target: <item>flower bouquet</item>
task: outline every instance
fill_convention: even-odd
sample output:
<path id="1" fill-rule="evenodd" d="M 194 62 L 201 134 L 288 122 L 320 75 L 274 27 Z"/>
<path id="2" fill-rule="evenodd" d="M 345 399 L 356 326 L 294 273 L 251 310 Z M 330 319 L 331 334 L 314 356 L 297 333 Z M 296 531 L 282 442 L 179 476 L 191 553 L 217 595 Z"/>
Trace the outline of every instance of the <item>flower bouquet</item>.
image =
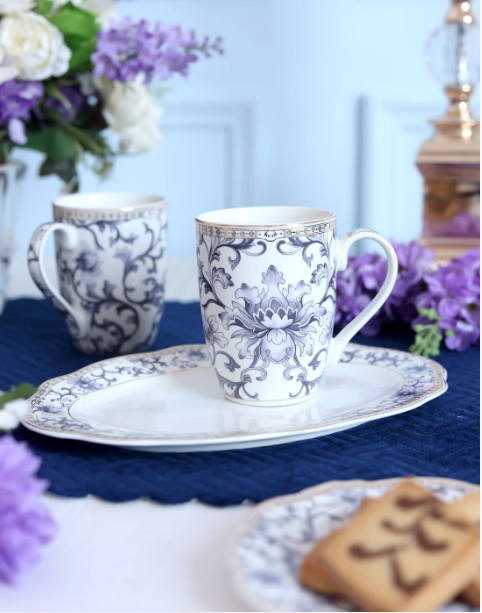
<path id="1" fill-rule="evenodd" d="M 147 88 L 155 76 L 164 82 L 177 73 L 186 76 L 191 65 L 200 58 L 223 52 L 221 38 L 198 40 L 194 32 L 167 26 L 160 22 L 151 26 L 145 21 L 134 23 L 128 18 L 118 18 L 115 1 L 111 0 L 0 0 L 0 163 L 8 162 L 13 147 L 20 146 L 40 151 L 46 156 L 40 168 L 40 175 L 56 174 L 65 182 L 67 191 L 78 190 L 77 165 L 79 161 L 87 161 L 99 176 L 106 176 L 111 168 L 115 154 L 121 152 L 153 152 L 160 144 L 159 118 L 163 110 Z M 118 147 L 114 150 L 104 135 L 109 126 L 119 137 Z"/>

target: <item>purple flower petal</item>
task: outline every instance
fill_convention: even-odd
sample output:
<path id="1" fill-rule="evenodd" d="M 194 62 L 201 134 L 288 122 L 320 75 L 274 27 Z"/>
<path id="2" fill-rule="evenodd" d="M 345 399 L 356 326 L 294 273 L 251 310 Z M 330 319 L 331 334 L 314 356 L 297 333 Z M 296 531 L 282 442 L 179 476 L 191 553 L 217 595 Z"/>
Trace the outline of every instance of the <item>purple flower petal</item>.
<path id="1" fill-rule="evenodd" d="M 157 22 L 151 31 L 148 24 L 145 20 L 135 23 L 128 16 L 112 22 L 108 29 L 99 32 L 96 49 L 91 59 L 94 64 L 94 76 L 105 77 L 112 81 L 134 81 L 138 74 L 143 74 L 147 84 L 156 75 L 165 80 L 169 79 L 174 72 L 187 76 L 191 64 L 197 61 L 200 54 L 208 58 L 211 52 L 223 53 L 222 40 L 217 37 L 212 43 L 207 36 L 201 43 L 197 39 L 194 31 L 183 32 L 179 27 L 167 27 L 161 22 Z"/>
<path id="2" fill-rule="evenodd" d="M 18 118 L 14 118 L 9 120 L 7 127 L 10 140 L 14 143 L 20 145 L 26 145 L 27 141 L 26 131 L 24 123 Z"/>
<path id="3" fill-rule="evenodd" d="M 57 527 L 44 504 L 41 497 L 47 486 L 46 482 L 35 477 L 41 461 L 30 452 L 25 443 L 19 443 L 11 436 L 5 435 L 0 438 L 0 581 L 17 584 L 21 574 L 32 567 L 40 558 L 42 546 L 49 542 L 55 535 Z"/>

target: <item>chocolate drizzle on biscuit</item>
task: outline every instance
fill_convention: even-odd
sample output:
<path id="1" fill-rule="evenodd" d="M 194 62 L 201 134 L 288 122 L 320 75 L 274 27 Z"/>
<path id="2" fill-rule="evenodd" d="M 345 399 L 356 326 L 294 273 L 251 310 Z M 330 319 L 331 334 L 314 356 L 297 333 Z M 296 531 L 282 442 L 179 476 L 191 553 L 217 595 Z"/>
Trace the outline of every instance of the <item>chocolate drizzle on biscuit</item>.
<path id="1" fill-rule="evenodd" d="M 395 500 L 395 504 L 400 508 L 405 510 L 409 510 L 423 506 L 428 505 L 432 505 L 434 504 L 434 498 L 429 496 L 421 498 L 413 498 L 406 496 L 401 496 Z M 436 502 L 438 505 L 438 501 L 435 501 Z"/>
<path id="2" fill-rule="evenodd" d="M 455 529 L 467 530 L 468 526 L 465 522 L 452 519 L 444 514 L 439 501 L 433 497 L 414 498 L 407 496 L 401 496 L 395 500 L 395 506 L 404 511 L 408 511 L 416 509 L 424 509 L 409 526 L 398 526 L 389 518 L 381 519 L 381 526 L 387 531 L 397 535 L 406 535 L 407 539 L 401 543 L 376 550 L 372 550 L 360 543 L 352 545 L 349 550 L 351 556 L 360 560 L 365 560 L 386 557 L 391 569 L 394 584 L 402 591 L 410 594 L 421 588 L 428 580 L 427 576 L 423 575 L 412 581 L 405 579 L 399 563 L 398 554 L 413 543 L 426 554 L 436 553 L 446 550 L 450 545 L 449 540 L 436 541 L 432 540 L 424 528 L 423 523 L 427 518 L 431 518 Z"/>

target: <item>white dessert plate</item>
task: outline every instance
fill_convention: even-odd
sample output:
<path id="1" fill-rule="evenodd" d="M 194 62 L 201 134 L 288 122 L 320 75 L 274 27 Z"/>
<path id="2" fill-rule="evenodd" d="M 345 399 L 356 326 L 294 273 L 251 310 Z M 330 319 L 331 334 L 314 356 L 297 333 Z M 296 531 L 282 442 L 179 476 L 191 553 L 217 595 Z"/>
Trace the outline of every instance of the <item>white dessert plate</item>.
<path id="1" fill-rule="evenodd" d="M 148 353 L 111 358 L 88 366 L 74 373 L 46 381 L 29 401 L 29 412 L 22 422 L 29 429 L 49 436 L 156 451 L 204 451 L 246 448 L 291 442 L 333 433 L 373 420 L 401 413 L 419 406 L 445 392 L 447 387 L 445 370 L 436 362 L 404 352 L 350 344 L 338 364 L 326 370 L 320 394 L 305 403 L 288 407 L 261 407 L 236 404 L 225 399 L 220 389 L 205 345 L 185 345 Z"/>
<path id="2" fill-rule="evenodd" d="M 301 562 L 316 542 L 340 527 L 354 515 L 365 497 L 379 497 L 400 483 L 401 479 L 388 479 L 377 481 L 343 481 L 331 482 L 301 491 L 297 494 L 274 498 L 256 506 L 243 524 L 230 546 L 228 555 L 236 591 L 241 598 L 257 611 L 298 611 L 315 612 L 358 611 L 354 606 L 328 596 L 317 594 L 306 588 L 300 583 L 298 578 Z M 413 479 L 420 485 L 435 494 L 445 502 L 451 502 L 480 488 L 465 482 L 449 479 L 424 477 Z M 442 611 L 478 611 L 459 601 L 447 605 Z"/>

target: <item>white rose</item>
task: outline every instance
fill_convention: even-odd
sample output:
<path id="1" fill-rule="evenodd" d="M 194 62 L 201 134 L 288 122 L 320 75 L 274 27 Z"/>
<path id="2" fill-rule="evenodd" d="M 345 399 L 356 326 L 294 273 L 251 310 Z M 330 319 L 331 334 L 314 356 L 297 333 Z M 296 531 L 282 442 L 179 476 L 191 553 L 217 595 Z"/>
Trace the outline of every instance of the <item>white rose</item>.
<path id="1" fill-rule="evenodd" d="M 84 0 L 82 7 L 83 9 L 96 15 L 96 21 L 100 24 L 103 29 L 107 29 L 109 26 L 111 21 L 119 19 L 120 15 L 118 9 L 116 0 Z"/>
<path id="2" fill-rule="evenodd" d="M 146 152 L 153 152 L 159 147 L 161 140 L 159 121 L 163 111 L 156 100 L 148 91 L 142 80 L 142 75 L 138 75 L 135 81 L 131 83 L 111 82 L 105 79 L 98 80 L 97 85 L 101 93 L 104 106 L 103 114 L 107 122 L 114 132 L 120 136 L 120 147 L 121 151 Z"/>
<path id="3" fill-rule="evenodd" d="M 35 0 L 0 0 L 0 15 L 9 15 L 13 14 L 22 13 L 31 10 L 35 5 Z"/>
<path id="4" fill-rule="evenodd" d="M 55 76 L 60 76 L 67 72 L 71 55 L 71 51 L 66 45 L 60 31 L 42 16 L 32 13 L 27 13 L 5 18 L 0 21 L 0 44 L 5 52 L 5 65 L 18 69 L 19 73 L 18 78 L 24 80 L 42 80 Z"/>
<path id="5" fill-rule="evenodd" d="M 13 79 L 17 76 L 19 71 L 15 68 L 7 66 L 0 65 L 0 80 L 0 84 Z M 3 50 L 0 46 L 0 64 L 3 62 L 5 55 Z"/>

